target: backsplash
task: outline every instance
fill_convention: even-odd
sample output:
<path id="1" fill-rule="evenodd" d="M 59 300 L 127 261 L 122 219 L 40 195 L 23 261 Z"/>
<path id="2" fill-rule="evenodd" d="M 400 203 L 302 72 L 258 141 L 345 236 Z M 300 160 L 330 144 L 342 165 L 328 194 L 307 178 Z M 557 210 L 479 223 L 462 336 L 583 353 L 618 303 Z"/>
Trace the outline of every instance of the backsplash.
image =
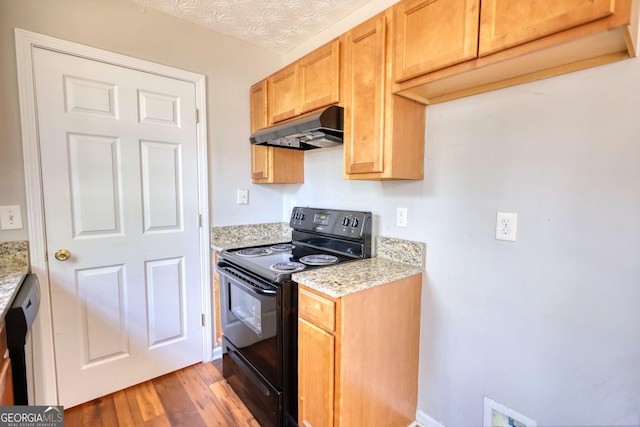
<path id="1" fill-rule="evenodd" d="M 11 242 L 0 242 L 0 266 L 6 267 L 11 266 L 21 267 L 22 266 L 28 266 L 29 261 L 28 248 L 28 241 L 13 241 Z"/>
<path id="2" fill-rule="evenodd" d="M 425 243 L 386 237 L 380 236 L 376 236 L 376 256 L 389 259 L 407 264 L 418 266 L 426 269 L 426 245 Z"/>
<path id="3" fill-rule="evenodd" d="M 281 242 L 286 242 L 291 240 L 291 230 L 288 223 L 265 223 L 261 224 L 255 224 L 213 227 L 211 231 L 211 245 L 221 248 L 231 248 L 255 245 L 255 242 L 270 242 L 274 243 Z"/>

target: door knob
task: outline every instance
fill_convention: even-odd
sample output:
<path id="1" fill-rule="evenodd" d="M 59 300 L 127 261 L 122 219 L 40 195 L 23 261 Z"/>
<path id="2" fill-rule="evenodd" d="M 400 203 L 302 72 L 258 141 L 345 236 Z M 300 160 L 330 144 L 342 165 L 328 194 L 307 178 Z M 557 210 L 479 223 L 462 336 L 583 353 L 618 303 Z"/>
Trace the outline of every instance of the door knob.
<path id="1" fill-rule="evenodd" d="M 58 249 L 60 250 L 56 251 L 54 255 L 56 259 L 60 261 L 64 261 L 70 258 L 71 254 L 69 250 L 65 249 Z"/>

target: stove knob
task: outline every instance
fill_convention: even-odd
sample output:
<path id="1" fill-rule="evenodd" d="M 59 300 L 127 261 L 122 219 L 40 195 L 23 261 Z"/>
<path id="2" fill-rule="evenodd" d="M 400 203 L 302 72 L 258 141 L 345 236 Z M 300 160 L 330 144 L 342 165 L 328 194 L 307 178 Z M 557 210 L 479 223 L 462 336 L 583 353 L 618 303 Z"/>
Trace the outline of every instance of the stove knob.
<path id="1" fill-rule="evenodd" d="M 351 223 L 351 220 L 347 217 L 345 217 L 342 222 L 342 225 L 346 227 Z"/>
<path id="2" fill-rule="evenodd" d="M 352 223 L 352 227 L 354 228 L 358 227 L 359 223 L 359 222 L 358 218 L 354 218 Z"/>

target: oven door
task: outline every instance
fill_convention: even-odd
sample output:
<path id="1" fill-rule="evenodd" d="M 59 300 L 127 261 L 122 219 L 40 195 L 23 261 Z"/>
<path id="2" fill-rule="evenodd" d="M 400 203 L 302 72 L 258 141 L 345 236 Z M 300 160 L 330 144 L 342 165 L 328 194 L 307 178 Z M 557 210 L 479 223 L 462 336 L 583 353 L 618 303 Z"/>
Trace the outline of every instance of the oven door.
<path id="1" fill-rule="evenodd" d="M 279 326 L 278 315 L 279 306 L 278 297 L 281 291 L 278 287 L 257 278 L 235 267 L 225 263 L 220 263 L 217 268 L 220 275 L 220 293 L 221 327 L 223 335 L 263 376 L 275 386 L 282 387 L 282 379 L 279 371 L 278 356 L 278 336 L 277 331 Z"/>

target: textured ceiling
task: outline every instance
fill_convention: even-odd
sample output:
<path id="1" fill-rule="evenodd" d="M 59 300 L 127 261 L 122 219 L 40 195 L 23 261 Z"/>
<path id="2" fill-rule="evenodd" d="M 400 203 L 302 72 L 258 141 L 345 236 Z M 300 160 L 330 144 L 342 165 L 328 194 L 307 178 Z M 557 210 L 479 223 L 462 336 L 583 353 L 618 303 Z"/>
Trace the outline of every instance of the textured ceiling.
<path id="1" fill-rule="evenodd" d="M 133 0 L 138 3 L 228 35 L 238 38 L 279 53 L 285 53 L 371 0 L 168 0 Z"/>

